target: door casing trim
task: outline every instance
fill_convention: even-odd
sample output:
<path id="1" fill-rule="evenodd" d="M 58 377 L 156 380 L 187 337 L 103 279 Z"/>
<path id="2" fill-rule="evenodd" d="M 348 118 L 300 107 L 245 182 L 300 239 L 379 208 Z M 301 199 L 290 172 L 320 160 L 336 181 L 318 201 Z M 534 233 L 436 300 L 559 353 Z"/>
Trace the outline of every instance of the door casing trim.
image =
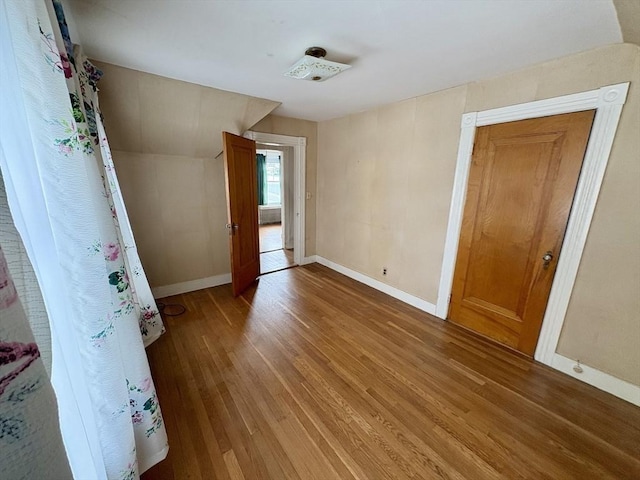
<path id="1" fill-rule="evenodd" d="M 306 184 L 306 137 L 299 137 L 251 131 L 247 131 L 243 136 L 261 144 L 276 144 L 279 146 L 293 146 L 294 154 L 294 262 L 298 265 L 302 265 L 305 251 L 305 210 L 306 204 L 305 200 Z"/>
<path id="2" fill-rule="evenodd" d="M 596 112 L 572 208 L 568 222 L 562 249 L 544 317 L 534 358 L 543 363 L 553 367 L 553 361 L 582 255 L 623 106 L 627 97 L 629 81 L 589 91 L 489 110 L 462 114 L 461 130 L 454 183 L 435 315 L 446 320 L 452 288 L 454 270 L 458 247 L 472 151 L 477 127 L 501 123 L 595 109 Z"/>

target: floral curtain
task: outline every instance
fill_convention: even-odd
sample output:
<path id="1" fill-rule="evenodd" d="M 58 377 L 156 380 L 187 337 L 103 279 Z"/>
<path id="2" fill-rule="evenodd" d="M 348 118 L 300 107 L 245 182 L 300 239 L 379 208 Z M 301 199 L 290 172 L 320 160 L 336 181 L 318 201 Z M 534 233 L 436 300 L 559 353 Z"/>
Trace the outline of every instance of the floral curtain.
<path id="1" fill-rule="evenodd" d="M 22 247 L 19 237 L 15 236 L 4 198 L 3 188 L 0 184 L 0 452 L 0 470 L 3 478 L 13 479 L 52 478 L 66 479 L 72 477 L 63 445 L 59 427 L 57 404 L 41 349 L 47 351 L 48 325 L 42 325 L 42 335 L 36 343 L 20 300 L 31 295 L 37 296 L 38 292 L 26 292 L 14 285 L 3 251 L 3 245 L 12 253 L 14 269 L 20 272 L 24 270 L 21 260 Z M 33 462 L 34 453 L 38 454 L 40 461 Z M 31 319 L 40 317 L 32 312 Z"/>
<path id="2" fill-rule="evenodd" d="M 56 68 L 62 68 L 67 82 L 75 125 L 63 123 L 66 135 L 55 140 L 62 155 L 68 155 L 74 149 L 80 149 L 89 155 L 94 154 L 102 168 L 100 172 L 105 191 L 104 195 L 108 202 L 119 242 L 111 242 L 94 248 L 102 249 L 108 261 L 116 261 L 122 252 L 124 264 L 120 270 L 111 273 L 109 277 L 110 282 L 122 290 L 128 282 L 131 289 L 131 299 L 123 294 L 120 299 L 123 308 L 135 309 L 145 345 L 149 345 L 161 335 L 164 331 L 157 307 L 139 257 L 117 178 L 98 103 L 97 85 L 102 75 L 101 71 L 94 66 L 84 54 L 80 46 L 72 44 L 61 4 L 57 0 L 53 2 L 66 53 L 61 53 L 59 60 L 54 53 L 47 57 L 47 61 Z M 125 252 L 119 251 L 122 246 Z M 127 277 L 129 271 L 132 275 Z"/>
<path id="3" fill-rule="evenodd" d="M 144 348 L 160 336 L 164 329 L 137 253 L 121 195 L 99 109 L 97 87 L 101 73 L 70 40 L 62 8 L 57 0 L 2 1 L 2 72 L 3 96 L 0 108 L 0 161 L 11 211 L 36 274 L 49 315 L 53 354 L 53 384 L 59 403 L 62 435 L 75 478 L 131 479 L 165 457 L 168 449 L 166 434 Z M 87 476 L 92 467 L 95 475 Z"/>

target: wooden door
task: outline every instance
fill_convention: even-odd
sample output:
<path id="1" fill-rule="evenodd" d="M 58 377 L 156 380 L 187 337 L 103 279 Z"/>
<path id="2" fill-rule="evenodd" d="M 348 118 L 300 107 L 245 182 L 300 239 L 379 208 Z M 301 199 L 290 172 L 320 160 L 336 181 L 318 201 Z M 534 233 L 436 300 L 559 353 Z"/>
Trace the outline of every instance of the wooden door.
<path id="1" fill-rule="evenodd" d="M 549 295 L 594 115 L 594 110 L 494 125 L 478 128 L 470 172 L 449 312 L 449 319 L 530 356 L 534 353 Z"/>
<path id="2" fill-rule="evenodd" d="M 260 273 L 258 222 L 257 179 L 256 148 L 254 141 L 223 131 L 224 159 L 228 214 L 228 221 L 227 228 L 229 229 L 232 282 L 233 296 L 238 296 L 254 282 Z"/>

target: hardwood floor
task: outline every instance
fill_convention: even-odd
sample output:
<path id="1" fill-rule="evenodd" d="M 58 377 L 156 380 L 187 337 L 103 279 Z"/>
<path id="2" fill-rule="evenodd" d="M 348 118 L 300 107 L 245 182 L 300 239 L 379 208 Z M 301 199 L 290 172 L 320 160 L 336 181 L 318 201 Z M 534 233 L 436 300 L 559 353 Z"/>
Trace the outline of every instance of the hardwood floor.
<path id="1" fill-rule="evenodd" d="M 227 285 L 169 298 L 166 302 L 182 302 L 188 308 L 185 316 L 165 318 L 167 333 L 147 349 L 169 437 L 169 457 L 143 475 L 143 480 L 162 479 L 370 479 L 613 479 L 640 479 L 640 409 L 587 385 L 484 340 L 456 326 L 442 321 L 316 264 L 262 276 L 257 286 L 235 299 Z"/>
<path id="2" fill-rule="evenodd" d="M 283 249 L 282 234 L 282 224 L 267 224 L 259 226 L 259 237 L 260 253 Z"/>
<path id="3" fill-rule="evenodd" d="M 293 250 L 282 249 L 282 224 L 269 224 L 259 226 L 260 248 L 260 273 L 264 274 L 273 272 L 294 266 Z"/>
<path id="4" fill-rule="evenodd" d="M 261 253 L 260 256 L 260 273 L 263 274 L 269 273 L 284 269 L 295 265 L 292 250 L 279 249 L 274 251 Z"/>

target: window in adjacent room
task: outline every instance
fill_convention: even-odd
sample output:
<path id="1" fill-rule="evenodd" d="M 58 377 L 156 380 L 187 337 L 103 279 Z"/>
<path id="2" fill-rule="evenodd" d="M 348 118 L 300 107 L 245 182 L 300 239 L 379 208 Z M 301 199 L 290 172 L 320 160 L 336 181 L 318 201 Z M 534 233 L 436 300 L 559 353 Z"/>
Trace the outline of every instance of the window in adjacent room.
<path id="1" fill-rule="evenodd" d="M 258 152 L 266 156 L 266 166 L 267 192 L 265 205 L 272 206 L 281 206 L 281 192 L 282 188 L 281 183 L 281 152 L 270 150 L 258 150 Z"/>

